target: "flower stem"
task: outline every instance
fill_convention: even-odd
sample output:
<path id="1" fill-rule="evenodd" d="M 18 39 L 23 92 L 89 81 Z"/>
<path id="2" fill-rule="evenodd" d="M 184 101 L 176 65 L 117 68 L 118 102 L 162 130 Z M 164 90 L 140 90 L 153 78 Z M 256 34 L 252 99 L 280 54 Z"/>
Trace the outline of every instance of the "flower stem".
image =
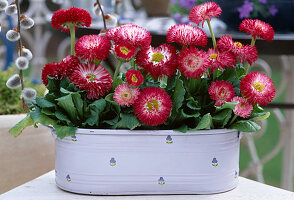
<path id="1" fill-rule="evenodd" d="M 231 125 L 233 122 L 234 124 L 234 122 L 238 116 L 239 115 L 234 115 L 234 116 L 229 125 Z"/>
<path id="2" fill-rule="evenodd" d="M 246 69 L 245 67 L 246 71 L 246 74 L 248 74 L 250 66 L 248 60 L 246 63 Z M 251 44 L 251 46 L 254 46 L 255 44 L 256 38 L 252 37 Z"/>
<path id="3" fill-rule="evenodd" d="M 75 25 L 73 24 L 69 24 L 70 33 L 71 39 L 71 55 L 75 55 Z"/>
<path id="4" fill-rule="evenodd" d="M 209 19 L 206 20 L 211 34 L 213 45 L 214 50 L 216 47 L 216 39 L 211 26 Z"/>
<path id="5" fill-rule="evenodd" d="M 114 84 L 116 80 L 120 70 L 120 68 L 122 64 L 121 60 L 120 62 L 119 60 L 118 66 L 116 68 L 113 78 L 113 82 Z"/>

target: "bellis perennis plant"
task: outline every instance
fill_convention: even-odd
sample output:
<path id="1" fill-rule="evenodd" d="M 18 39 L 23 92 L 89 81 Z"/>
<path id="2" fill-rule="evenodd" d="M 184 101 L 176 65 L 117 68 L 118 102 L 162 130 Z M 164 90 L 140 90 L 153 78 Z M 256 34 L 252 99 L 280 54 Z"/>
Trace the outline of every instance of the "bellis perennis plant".
<path id="1" fill-rule="evenodd" d="M 45 97 L 37 97 L 32 101 L 31 110 L 26 118 L 9 131 L 12 135 L 18 135 L 24 127 L 38 123 L 53 127 L 60 138 L 75 134 L 76 128 L 121 129 L 171 129 L 183 132 L 205 129 L 219 129 L 223 128 L 236 129 L 243 132 L 257 132 L 261 127 L 254 121 L 265 119 L 270 115 L 259 106 L 265 105 L 272 101 L 275 95 L 275 89 L 272 80 L 263 73 L 255 72 L 249 72 L 250 66 L 257 60 L 256 39 L 260 38 L 269 41 L 273 39 L 274 33 L 270 25 L 258 20 L 244 20 L 240 26 L 240 30 L 245 32 L 253 37 L 250 45 L 234 41 L 229 35 L 223 35 L 217 42 L 210 25 L 211 17 L 218 17 L 223 10 L 215 3 L 208 2 L 192 9 L 189 19 L 197 25 L 207 23 L 210 28 L 214 47 L 205 48 L 208 50 L 199 49 L 207 44 L 207 36 L 200 28 L 190 25 L 176 25 L 171 27 L 167 33 L 167 43 L 157 47 L 151 47 L 151 34 L 143 28 L 133 24 L 126 24 L 112 28 L 104 34 L 82 36 L 75 45 L 74 30 L 80 26 L 90 26 L 91 19 L 85 10 L 74 8 L 67 10 L 59 10 L 52 16 L 52 24 L 55 28 L 70 31 L 72 39 L 72 53 L 58 63 L 49 63 L 43 68 L 42 79 L 49 91 Z M 101 61 L 107 59 L 110 54 L 117 58 L 118 64 L 113 76 L 104 67 Z M 124 63 L 130 63 L 130 68 L 125 72 L 120 72 L 120 66 Z M 174 43 L 178 44 L 181 48 L 175 49 Z M 9 82 L 17 82 L 17 78 Z"/>

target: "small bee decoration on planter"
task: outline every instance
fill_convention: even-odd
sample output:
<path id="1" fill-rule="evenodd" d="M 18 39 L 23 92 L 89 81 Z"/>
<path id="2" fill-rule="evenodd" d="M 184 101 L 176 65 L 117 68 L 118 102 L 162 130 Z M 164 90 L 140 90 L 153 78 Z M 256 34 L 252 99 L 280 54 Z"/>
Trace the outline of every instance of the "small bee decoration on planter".
<path id="1" fill-rule="evenodd" d="M 218 162 L 216 158 L 214 157 L 212 161 L 212 166 L 217 167 L 218 166 Z"/>
<path id="2" fill-rule="evenodd" d="M 70 176 L 68 175 L 67 174 L 66 179 L 69 183 L 71 180 Z"/>
<path id="3" fill-rule="evenodd" d="M 169 134 L 166 138 L 166 143 L 168 144 L 172 144 L 173 142 L 172 138 Z"/>
<path id="4" fill-rule="evenodd" d="M 164 185 L 165 183 L 165 179 L 164 181 L 163 177 L 160 177 L 158 180 L 158 184 L 160 185 Z"/>
<path id="5" fill-rule="evenodd" d="M 71 136 L 73 142 L 74 140 L 74 142 L 77 141 L 77 137 L 75 136 Z"/>
<path id="6" fill-rule="evenodd" d="M 110 166 L 116 166 L 116 160 L 112 157 L 110 161 Z"/>
<path id="7" fill-rule="evenodd" d="M 238 176 L 238 174 L 236 170 L 235 171 L 235 177 L 233 178 L 237 178 Z"/>

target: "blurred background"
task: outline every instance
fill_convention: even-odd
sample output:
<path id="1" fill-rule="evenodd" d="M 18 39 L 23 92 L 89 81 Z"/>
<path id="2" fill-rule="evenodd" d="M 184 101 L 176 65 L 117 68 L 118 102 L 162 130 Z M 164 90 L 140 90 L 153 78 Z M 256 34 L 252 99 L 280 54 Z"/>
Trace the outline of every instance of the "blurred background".
<path id="1" fill-rule="evenodd" d="M 294 133 L 294 15 L 294 0 L 215 0 L 221 7 L 223 12 L 220 18 L 212 20 L 212 25 L 217 37 L 229 34 L 236 40 L 246 44 L 250 44 L 250 38 L 244 33 L 238 32 L 238 27 L 243 18 L 258 18 L 271 24 L 275 31 L 275 38 L 271 43 L 261 40 L 257 40 L 256 45 L 259 52 L 259 58 L 252 69 L 254 71 L 262 71 L 271 77 L 276 84 L 277 94 L 275 99 L 267 108 L 271 113 L 270 118 L 262 123 L 262 130 L 255 134 L 244 134 L 241 142 L 240 163 L 240 175 L 261 182 L 293 191 Z M 8 16 L 4 13 L 0 13 L 0 21 L 2 28 L 0 35 L 0 169 L 0 194 L 54 169 L 54 142 L 49 130 L 41 127 L 37 129 L 31 128 L 26 130 L 22 135 L 15 139 L 8 134 L 8 129 L 22 117 L 18 115 L 22 112 L 19 99 L 20 91 L 7 89 L 5 83 L 12 74 L 16 73 L 16 69 L 13 63 L 16 56 L 16 48 L 14 43 L 7 41 L 5 35 L 6 31 L 16 26 L 16 16 Z M 74 6 L 86 9 L 91 13 L 93 20 L 91 28 L 78 29 L 77 37 L 87 34 L 98 34 L 103 25 L 101 15 L 96 15 L 93 10 L 94 0 L 21 0 L 22 13 L 33 18 L 35 22 L 34 27 L 28 31 L 22 31 L 24 46 L 32 51 L 34 57 L 30 63 L 30 68 L 25 73 L 26 84 L 37 89 L 39 95 L 43 95 L 45 90 L 41 82 L 41 70 L 47 62 L 59 62 L 69 53 L 70 43 L 69 35 L 53 29 L 50 22 L 53 12 L 61 8 L 67 8 Z M 105 13 L 118 15 L 119 23 L 134 23 L 144 27 L 152 33 L 153 38 L 152 45 L 157 46 L 165 42 L 165 35 L 170 26 L 180 23 L 189 23 L 188 14 L 193 7 L 204 2 L 203 0 L 101 0 Z M 115 60 L 109 59 L 103 64 L 112 72 Z M 204 25 L 203 29 L 209 34 L 208 28 Z M 208 46 L 212 46 L 210 39 Z"/>

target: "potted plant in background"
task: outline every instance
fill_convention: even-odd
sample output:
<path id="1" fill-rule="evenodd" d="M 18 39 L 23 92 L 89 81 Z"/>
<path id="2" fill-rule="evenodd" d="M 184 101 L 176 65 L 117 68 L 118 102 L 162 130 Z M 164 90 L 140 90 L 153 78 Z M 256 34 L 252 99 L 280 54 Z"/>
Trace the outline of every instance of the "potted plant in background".
<path id="1" fill-rule="evenodd" d="M 158 47 L 151 47 L 151 34 L 143 28 L 133 24 L 127 24 L 103 31 L 98 35 L 86 35 L 78 39 L 75 45 L 75 29 L 81 26 L 90 26 L 91 18 L 87 11 L 75 7 L 65 10 L 56 11 L 52 17 L 52 26 L 71 33 L 71 53 L 59 63 L 49 63 L 43 68 L 42 77 L 44 83 L 49 91 L 45 97 L 37 97 L 31 102 L 28 116 L 10 130 L 10 134 L 16 136 L 27 126 L 42 124 L 51 128 L 56 141 L 55 156 L 56 183 L 61 188 L 68 191 L 87 194 L 207 194 L 227 191 L 237 186 L 239 169 L 239 146 L 240 132 L 257 132 L 261 127 L 254 121 L 266 119 L 271 114 L 260 107 L 272 101 L 275 95 L 275 89 L 272 80 L 263 73 L 249 72 L 250 66 L 257 60 L 256 39 L 260 38 L 271 41 L 275 35 L 270 25 L 258 20 L 244 20 L 240 26 L 240 30 L 252 35 L 251 45 L 234 42 L 229 35 L 222 36 L 217 42 L 209 23 L 212 17 L 218 17 L 223 10 L 214 2 L 208 2 L 203 5 L 198 5 L 191 10 L 189 17 L 196 25 L 207 23 L 210 28 L 213 43 L 213 47 L 206 51 L 196 48 L 207 44 L 207 36 L 200 28 L 189 25 L 180 24 L 171 27 L 167 34 L 167 43 Z M 100 64 L 104 60 L 111 54 L 120 61 L 113 76 Z M 120 65 L 128 61 L 132 67 L 125 73 L 120 73 Z M 178 43 L 182 48 L 177 50 L 173 45 L 168 43 Z M 108 16 L 105 20 L 111 20 L 112 16 Z"/>

